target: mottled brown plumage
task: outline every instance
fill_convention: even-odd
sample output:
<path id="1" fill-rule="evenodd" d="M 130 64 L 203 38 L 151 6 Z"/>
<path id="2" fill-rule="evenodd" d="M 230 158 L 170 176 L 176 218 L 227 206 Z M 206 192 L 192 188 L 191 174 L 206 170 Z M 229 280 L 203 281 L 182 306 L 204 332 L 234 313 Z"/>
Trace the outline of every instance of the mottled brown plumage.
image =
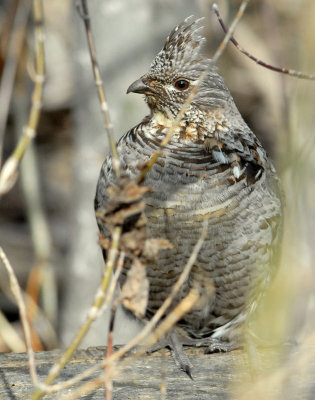
<path id="1" fill-rule="evenodd" d="M 189 17 L 172 31 L 147 73 L 129 87 L 128 92 L 143 93 L 151 111 L 150 115 L 123 136 L 117 144 L 122 168 L 133 179 L 139 175 L 139 165 L 149 160 L 151 155 L 159 149 L 159 145 L 182 107 L 201 74 L 207 71 L 204 79 L 159 159 L 145 177 L 144 184 L 152 188 L 145 196 L 149 230 L 152 237 L 165 237 L 174 245 L 173 249 L 162 251 L 157 262 L 147 265 L 150 289 L 147 317 L 156 311 L 167 296 L 182 270 L 200 234 L 204 219 L 208 218 L 208 234 L 190 274 L 174 304 L 179 302 L 197 282 L 203 288 L 206 298 L 202 306 L 195 308 L 178 323 L 176 340 L 174 330 L 170 345 L 176 353 L 180 353 L 180 343 L 208 343 L 211 349 L 229 349 L 221 344 L 221 340 L 231 340 L 235 331 L 255 307 L 258 298 L 270 281 L 275 269 L 275 252 L 279 243 L 281 219 L 281 190 L 276 172 L 262 145 L 241 117 L 229 92 L 215 66 L 201 53 L 204 38 L 200 36 L 199 20 Z M 102 208 L 107 199 L 106 189 L 115 182 L 111 157 L 108 155 L 102 167 L 97 188 L 95 205 L 96 209 Z M 181 367 L 189 371 L 188 361 L 177 354 Z M 107 234 L 102 224 L 99 229 Z M 215 291 L 211 290 L 207 291 L 213 284 Z"/>

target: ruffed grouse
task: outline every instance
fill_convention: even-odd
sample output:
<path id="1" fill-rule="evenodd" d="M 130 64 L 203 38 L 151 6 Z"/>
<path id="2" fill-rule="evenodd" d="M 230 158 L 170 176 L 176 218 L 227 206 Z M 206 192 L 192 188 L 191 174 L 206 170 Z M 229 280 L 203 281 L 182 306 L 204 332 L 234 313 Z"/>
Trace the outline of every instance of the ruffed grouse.
<path id="1" fill-rule="evenodd" d="M 257 303 L 257 299 L 269 282 L 275 269 L 275 253 L 280 240 L 281 222 L 281 192 L 278 175 L 260 142 L 243 120 L 227 88 L 212 61 L 204 56 L 201 51 L 205 40 L 200 34 L 199 20 L 190 17 L 174 28 L 151 65 L 149 71 L 129 87 L 127 93 L 131 92 L 144 94 L 151 113 L 121 138 L 117 144 L 122 170 L 133 179 L 139 175 L 139 165 L 144 164 L 157 150 L 194 87 L 198 84 L 198 89 L 158 160 L 145 177 L 144 184 L 154 189 L 145 195 L 149 231 L 152 237 L 164 237 L 172 243 L 174 249 L 162 250 L 156 262 L 146 265 L 150 286 L 147 317 L 151 317 L 167 296 L 183 269 L 200 235 L 204 219 L 208 219 L 207 236 L 191 271 L 174 304 L 184 297 L 193 286 L 197 284 L 204 288 L 206 296 L 209 284 L 209 295 L 202 307 L 196 307 L 182 318 L 163 344 L 171 347 L 181 367 L 190 375 L 189 361 L 181 351 L 181 344 L 208 344 L 210 351 L 233 349 L 234 333 Z M 107 156 L 102 167 L 96 191 L 95 210 L 101 209 L 108 199 L 107 188 L 115 183 L 111 156 Z M 106 229 L 99 223 L 101 231 L 106 235 Z M 197 81 L 203 74 L 203 81 Z"/>

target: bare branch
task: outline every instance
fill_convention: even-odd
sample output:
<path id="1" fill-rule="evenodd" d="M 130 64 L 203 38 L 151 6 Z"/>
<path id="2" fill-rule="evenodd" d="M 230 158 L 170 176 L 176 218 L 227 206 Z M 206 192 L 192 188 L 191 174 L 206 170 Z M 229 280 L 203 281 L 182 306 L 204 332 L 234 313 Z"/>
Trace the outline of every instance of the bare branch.
<path id="1" fill-rule="evenodd" d="M 237 13 L 234 19 L 228 29 L 223 31 L 226 33 L 225 36 L 217 50 L 212 58 L 213 62 L 216 63 L 219 58 L 222 54 L 228 43 L 231 39 L 235 31 L 237 25 L 242 17 L 247 6 L 249 2 L 249 0 L 243 0 Z M 213 9 L 217 16 L 218 8 L 218 7 L 216 3 L 213 4 Z"/>
<path id="2" fill-rule="evenodd" d="M 315 75 L 311 74 L 307 74 L 300 71 L 296 71 L 296 70 L 279 67 L 274 66 L 263 61 L 257 58 L 244 49 L 232 35 L 229 35 L 229 39 L 239 51 L 245 55 L 259 65 L 268 69 L 295 77 L 302 79 L 311 80 L 315 80 Z M 220 15 L 218 6 L 215 4 L 213 4 L 213 9 L 216 15 L 223 30 L 226 34 L 226 38 L 229 32 L 231 28 L 227 29 Z"/>
<path id="3" fill-rule="evenodd" d="M 23 133 L 14 151 L 4 164 L 0 174 L 0 195 L 1 195 L 9 191 L 14 185 L 18 176 L 18 168 L 21 160 L 29 144 L 33 139 L 35 137 L 41 111 L 42 105 L 43 86 L 45 77 L 44 41 L 43 14 L 42 0 L 33 0 L 33 15 L 35 27 L 34 29 L 35 37 L 35 70 L 34 87 L 32 95 L 32 102 L 27 124 L 23 129 Z"/>

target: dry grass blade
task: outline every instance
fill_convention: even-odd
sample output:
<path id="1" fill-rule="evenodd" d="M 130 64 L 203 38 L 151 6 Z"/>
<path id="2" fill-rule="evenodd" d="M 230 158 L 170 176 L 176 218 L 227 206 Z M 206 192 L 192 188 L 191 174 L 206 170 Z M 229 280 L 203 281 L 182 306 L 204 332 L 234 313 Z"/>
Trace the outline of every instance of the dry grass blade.
<path id="1" fill-rule="evenodd" d="M 35 59 L 35 70 L 34 87 L 32 95 L 32 102 L 28 120 L 26 125 L 23 130 L 23 133 L 13 153 L 4 164 L 0 174 L 0 195 L 1 195 L 9 191 L 14 185 L 18 176 L 18 168 L 21 160 L 32 139 L 35 137 L 41 111 L 42 105 L 43 86 L 45 77 L 44 41 L 43 14 L 42 0 L 33 0 L 33 13 L 35 28 Z"/>
<path id="2" fill-rule="evenodd" d="M 267 63 L 259 59 L 251 54 L 241 46 L 233 36 L 233 31 L 229 34 L 231 28 L 227 29 L 220 15 L 218 6 L 214 3 L 213 9 L 216 14 L 220 24 L 223 30 L 228 38 L 234 45 L 238 50 L 259 65 L 265 68 L 281 73 L 285 74 L 302 79 L 311 80 L 315 80 L 315 75 L 311 74 L 307 74 L 300 71 L 298 71 L 281 67 L 277 67 Z"/>
<path id="3" fill-rule="evenodd" d="M 91 25 L 87 2 L 87 0 L 78 0 L 76 4 L 77 9 L 80 15 L 84 22 L 92 66 L 95 82 L 100 103 L 102 112 L 104 117 L 104 122 L 105 130 L 107 134 L 111 150 L 113 159 L 113 168 L 117 179 L 120 175 L 120 164 L 119 160 L 116 146 L 113 133 L 113 125 L 110 118 L 108 105 L 105 94 L 103 89 L 101 76 L 96 56 L 96 52 L 92 36 Z M 81 2 L 81 8 L 79 7 Z"/>

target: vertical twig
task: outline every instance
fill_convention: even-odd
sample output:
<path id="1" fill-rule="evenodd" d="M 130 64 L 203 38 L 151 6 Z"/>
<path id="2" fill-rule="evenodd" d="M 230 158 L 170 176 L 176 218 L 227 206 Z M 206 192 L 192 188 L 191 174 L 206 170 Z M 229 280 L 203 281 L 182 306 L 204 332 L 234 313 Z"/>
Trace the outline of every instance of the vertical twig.
<path id="1" fill-rule="evenodd" d="M 13 89 L 15 76 L 18 63 L 18 58 L 21 52 L 28 19 L 31 8 L 31 0 L 20 0 L 18 2 L 12 29 L 10 36 L 9 43 L 0 83 L 0 102 L 1 106 L 0 109 L 0 164 L 1 166 L 3 144 L 6 126 Z"/>
<path id="2" fill-rule="evenodd" d="M 35 136 L 38 125 L 42 104 L 43 86 L 45 75 L 44 44 L 43 13 L 42 0 L 33 0 L 33 15 L 35 27 L 34 29 L 35 35 L 35 80 L 32 96 L 32 102 L 27 124 L 23 129 L 23 133 L 12 155 L 6 160 L 0 173 L 0 195 L 9 191 L 14 185 L 18 176 L 18 168 L 21 160 L 29 144 Z"/>
<path id="3" fill-rule="evenodd" d="M 52 242 L 50 230 L 43 206 L 40 183 L 39 173 L 40 169 L 38 164 L 36 148 L 32 142 L 21 162 L 20 179 L 25 199 L 27 217 L 29 222 L 33 246 L 35 254 L 35 263 L 29 275 L 28 283 L 26 291 L 31 295 L 33 295 L 28 292 L 32 286 L 37 295 L 42 288 L 42 303 L 43 309 L 51 322 L 56 322 L 57 310 L 58 305 L 55 272 L 51 264 Z M 23 127 L 23 122 L 27 116 L 27 107 L 28 101 L 24 93 L 16 93 L 14 101 L 15 112 L 14 115 L 14 131 L 17 138 Z M 37 302 L 37 296 L 35 295 L 33 300 Z"/>
<path id="4" fill-rule="evenodd" d="M 108 105 L 102 84 L 103 83 L 101 78 L 100 71 L 98 65 L 95 48 L 92 35 L 90 18 L 88 9 L 87 0 L 81 0 L 81 8 L 78 0 L 76 4 L 79 14 L 83 20 L 85 27 L 87 39 L 90 55 L 94 77 L 98 95 L 104 119 L 104 124 L 105 130 L 107 134 L 110 147 L 113 159 L 113 168 L 117 179 L 120 175 L 120 164 L 119 160 L 116 146 L 113 131 L 113 125 L 110 118 Z"/>
<path id="5" fill-rule="evenodd" d="M 114 325 L 115 323 L 116 313 L 118 304 L 117 293 L 117 285 L 118 279 L 122 269 L 124 263 L 125 255 L 123 251 L 120 254 L 112 284 L 112 293 L 110 297 L 110 290 L 108 291 L 109 299 L 112 298 L 112 306 L 110 314 L 110 319 L 108 337 L 106 352 L 106 358 L 111 356 L 113 352 Z M 111 391 L 112 393 L 112 385 L 111 374 L 107 372 L 105 367 L 105 394 L 106 400 L 111 400 L 112 398 Z"/>

